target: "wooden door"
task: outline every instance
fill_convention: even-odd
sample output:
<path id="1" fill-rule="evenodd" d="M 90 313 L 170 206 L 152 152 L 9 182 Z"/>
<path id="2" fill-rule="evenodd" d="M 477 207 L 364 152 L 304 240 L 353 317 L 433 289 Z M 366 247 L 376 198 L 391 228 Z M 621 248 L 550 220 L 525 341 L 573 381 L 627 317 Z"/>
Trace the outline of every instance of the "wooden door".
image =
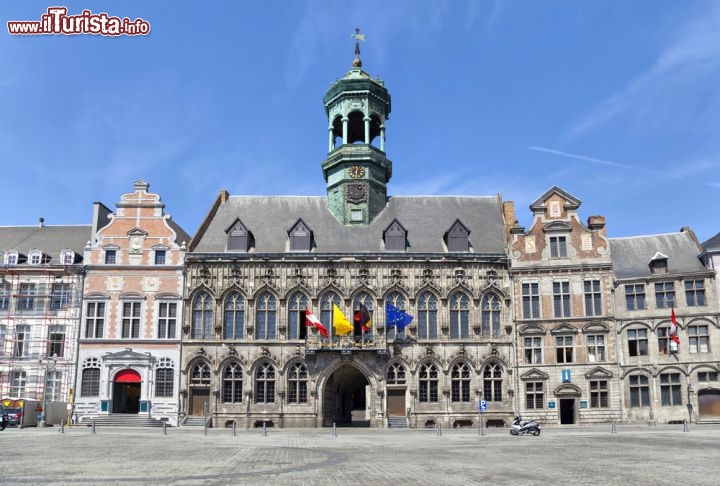
<path id="1" fill-rule="evenodd" d="M 209 402 L 209 388 L 196 388 L 192 387 L 191 390 L 191 400 L 190 415 L 197 416 L 204 416 L 204 408 L 205 404 Z"/>
<path id="2" fill-rule="evenodd" d="M 698 399 L 699 417 L 720 417 L 720 390 L 716 390 L 702 390 L 698 392 Z"/>
<path id="3" fill-rule="evenodd" d="M 387 410 L 389 415 L 396 416 L 405 416 L 406 414 L 405 397 L 406 389 L 387 389 Z"/>

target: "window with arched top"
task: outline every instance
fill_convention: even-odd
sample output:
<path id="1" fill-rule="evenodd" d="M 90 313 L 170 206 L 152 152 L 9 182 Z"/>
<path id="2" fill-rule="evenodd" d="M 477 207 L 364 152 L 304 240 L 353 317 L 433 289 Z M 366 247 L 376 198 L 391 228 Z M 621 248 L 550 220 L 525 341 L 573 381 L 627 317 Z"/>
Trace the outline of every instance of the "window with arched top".
<path id="1" fill-rule="evenodd" d="M 469 337 L 469 322 L 470 298 L 463 292 L 455 292 L 450 299 L 450 339 L 465 339 Z"/>
<path id="2" fill-rule="evenodd" d="M 321 309 L 321 314 L 320 319 L 322 323 L 328 331 L 330 337 L 334 336 L 333 319 L 333 304 L 334 304 L 341 308 L 341 300 L 338 294 L 333 291 L 329 291 L 322 296 L 320 305 Z"/>
<path id="3" fill-rule="evenodd" d="M 275 403 L 275 378 L 276 374 L 274 366 L 269 363 L 261 363 L 258 367 L 255 373 L 255 403 Z"/>
<path id="4" fill-rule="evenodd" d="M 464 363 L 459 363 L 454 365 L 451 371 L 451 400 L 455 402 L 470 402 L 470 394 L 471 376 L 470 367 Z"/>
<path id="5" fill-rule="evenodd" d="M 302 363 L 297 363 L 292 366 L 288 372 L 288 403 L 307 403 L 307 388 L 308 374 L 307 367 Z"/>
<path id="6" fill-rule="evenodd" d="M 406 384 L 406 370 L 404 365 L 400 363 L 394 363 L 389 366 L 387 373 L 386 383 L 389 385 L 398 384 Z"/>
<path id="7" fill-rule="evenodd" d="M 496 363 L 492 363 L 485 366 L 483 370 L 483 399 L 487 401 L 502 401 L 502 368 L 500 364 Z"/>
<path id="8" fill-rule="evenodd" d="M 161 398 L 162 397 L 173 397 L 174 391 L 174 366 L 173 362 L 170 358 L 164 357 L 159 360 L 155 369 L 155 397 Z"/>
<path id="9" fill-rule="evenodd" d="M 229 363 L 223 368 L 222 375 L 222 401 L 225 403 L 238 403 L 242 402 L 243 378 L 243 371 L 241 365 L 238 363 Z"/>
<path id="10" fill-rule="evenodd" d="M 437 339 L 438 335 L 437 322 L 437 308 L 438 304 L 437 297 L 429 291 L 425 291 L 417 298 L 417 317 L 418 339 L 422 340 L 431 339 Z"/>
<path id="11" fill-rule="evenodd" d="M 386 304 L 389 304 L 400 310 L 405 311 L 406 303 L 406 299 L 404 295 L 398 291 L 392 291 L 387 295 L 385 300 Z M 406 330 L 404 327 L 400 332 L 396 327 L 392 327 L 387 329 L 388 333 L 388 339 L 392 340 L 395 339 L 404 339 L 406 335 Z"/>
<path id="12" fill-rule="evenodd" d="M 211 372 L 209 364 L 206 362 L 200 362 L 195 364 L 191 370 L 189 384 L 195 386 L 209 386 L 211 378 Z"/>
<path id="13" fill-rule="evenodd" d="M 192 308 L 192 320 L 191 337 L 195 339 L 208 339 L 212 337 L 213 305 L 213 298 L 206 292 L 201 292 L 194 298 Z"/>
<path id="14" fill-rule="evenodd" d="M 481 324 L 483 336 L 500 336 L 501 307 L 500 300 L 496 294 L 486 294 L 481 301 Z"/>
<path id="15" fill-rule="evenodd" d="M 238 292 L 232 292 L 225 300 L 224 310 L 223 333 L 224 339 L 242 339 L 244 336 L 245 310 L 245 301 L 243 296 Z"/>
<path id="16" fill-rule="evenodd" d="M 298 291 L 292 294 L 288 301 L 288 339 L 305 339 L 307 332 L 305 317 L 306 315 L 305 311 L 308 306 L 308 297 L 303 293 Z"/>
<path id="17" fill-rule="evenodd" d="M 275 296 L 269 292 L 264 292 L 256 299 L 256 339 L 276 339 L 277 335 L 276 315 L 277 311 L 277 301 Z"/>
<path id="18" fill-rule="evenodd" d="M 418 393 L 419 401 L 425 403 L 438 402 L 438 388 L 439 380 L 438 369 L 435 364 L 425 364 L 420 367 L 418 375 Z"/>
<path id="19" fill-rule="evenodd" d="M 100 380 L 100 361 L 96 358 L 87 358 L 83 364 L 80 395 L 82 397 L 95 397 L 99 396 Z"/>

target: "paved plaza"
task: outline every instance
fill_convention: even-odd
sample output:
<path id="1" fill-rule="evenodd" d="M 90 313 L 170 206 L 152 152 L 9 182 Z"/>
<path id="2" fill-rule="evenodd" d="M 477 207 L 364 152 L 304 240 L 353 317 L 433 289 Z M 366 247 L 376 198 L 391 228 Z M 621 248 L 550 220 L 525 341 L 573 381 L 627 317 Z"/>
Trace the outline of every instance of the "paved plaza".
<path id="1" fill-rule="evenodd" d="M 616 434 L 611 434 L 609 425 L 587 428 L 546 428 L 540 437 L 525 436 L 511 437 L 506 429 L 488 429 L 482 437 L 477 430 L 443 430 L 440 437 L 435 430 L 339 429 L 335 438 L 331 429 L 269 429 L 265 437 L 261 430 L 238 430 L 235 437 L 230 429 L 209 429 L 206 437 L 202 428 L 169 428 L 164 436 L 161 429 L 97 428 L 95 435 L 89 427 L 74 428 L 62 434 L 58 429 L 7 429 L 1 433 L 3 456 L 0 480 L 1 484 L 104 485 L 222 485 L 245 484 L 289 485 L 316 484 L 322 485 L 483 484 L 648 484 L 717 485 L 720 472 L 720 426 L 693 426 L 685 433 L 680 426 L 618 426 Z"/>

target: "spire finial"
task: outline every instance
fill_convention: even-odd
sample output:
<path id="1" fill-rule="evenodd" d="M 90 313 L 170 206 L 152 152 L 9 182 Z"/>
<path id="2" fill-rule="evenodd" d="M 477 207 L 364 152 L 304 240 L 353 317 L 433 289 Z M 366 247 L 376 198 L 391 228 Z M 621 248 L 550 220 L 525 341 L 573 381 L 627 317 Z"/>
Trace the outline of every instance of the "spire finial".
<path id="1" fill-rule="evenodd" d="M 362 66 L 362 62 L 360 58 L 360 52 L 359 41 L 365 41 L 365 34 L 361 34 L 359 28 L 356 28 L 354 33 L 350 35 L 356 40 L 355 53 L 355 57 L 353 61 L 353 66 L 358 68 Z"/>

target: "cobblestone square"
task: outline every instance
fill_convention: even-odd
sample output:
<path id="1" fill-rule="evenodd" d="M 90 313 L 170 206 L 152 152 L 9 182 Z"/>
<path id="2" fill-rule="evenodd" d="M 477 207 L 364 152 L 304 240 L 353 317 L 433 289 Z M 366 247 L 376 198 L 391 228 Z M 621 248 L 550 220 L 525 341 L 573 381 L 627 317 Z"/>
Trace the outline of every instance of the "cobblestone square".
<path id="1" fill-rule="evenodd" d="M 330 485 L 445 484 L 671 484 L 714 485 L 718 483 L 718 426 L 692 426 L 686 434 L 680 426 L 637 427 L 619 426 L 616 434 L 610 434 L 610 426 L 588 428 L 546 428 L 540 437 L 511 437 L 506 429 L 488 429 L 482 437 L 476 429 L 444 430 L 441 436 L 434 430 L 340 429 L 334 438 L 331 429 L 270 429 L 265 437 L 260 429 L 238 430 L 235 437 L 230 429 L 210 429 L 205 437 L 202 429 L 172 428 L 163 436 L 161 429 L 97 428 L 95 435 L 89 427 L 74 428 L 62 434 L 58 429 L 7 429 L 2 433 L 4 457 L 0 483 L 18 485 L 46 484 L 61 485 L 219 485 L 252 484 L 285 485 L 312 484 Z"/>

